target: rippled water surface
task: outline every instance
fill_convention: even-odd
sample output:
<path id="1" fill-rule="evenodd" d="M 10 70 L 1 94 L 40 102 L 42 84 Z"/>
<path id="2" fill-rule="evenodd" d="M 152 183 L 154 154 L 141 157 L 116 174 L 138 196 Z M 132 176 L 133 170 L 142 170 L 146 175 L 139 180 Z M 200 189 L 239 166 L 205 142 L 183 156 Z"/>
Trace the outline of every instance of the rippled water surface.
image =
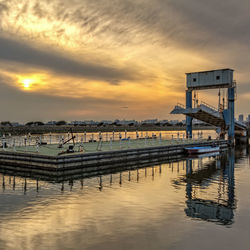
<path id="1" fill-rule="evenodd" d="M 73 179 L 58 183 L 48 182 L 34 178 L 26 178 L 2 172 L 0 178 L 0 249 L 136 249 L 250 249 L 250 170 L 248 150 L 244 149 L 235 151 L 231 150 L 219 155 L 195 159 L 184 159 L 178 162 L 164 163 L 160 165 L 144 167 L 138 166 L 134 170 L 83 179 Z"/>

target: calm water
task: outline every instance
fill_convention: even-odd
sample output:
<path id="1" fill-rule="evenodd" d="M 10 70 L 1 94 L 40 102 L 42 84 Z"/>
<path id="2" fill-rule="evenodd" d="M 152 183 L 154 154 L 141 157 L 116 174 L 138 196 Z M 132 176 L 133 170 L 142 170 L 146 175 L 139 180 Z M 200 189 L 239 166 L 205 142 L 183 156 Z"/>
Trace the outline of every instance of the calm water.
<path id="1" fill-rule="evenodd" d="M 73 180 L 62 183 L 51 183 L 30 178 L 14 177 L 6 173 L 0 175 L 0 249 L 124 249 L 246 249 L 250 249 L 250 167 L 248 150 L 244 149 L 235 151 L 229 151 L 216 156 L 197 159 L 185 159 L 181 161 L 142 168 L 129 171 L 81 180 Z"/>

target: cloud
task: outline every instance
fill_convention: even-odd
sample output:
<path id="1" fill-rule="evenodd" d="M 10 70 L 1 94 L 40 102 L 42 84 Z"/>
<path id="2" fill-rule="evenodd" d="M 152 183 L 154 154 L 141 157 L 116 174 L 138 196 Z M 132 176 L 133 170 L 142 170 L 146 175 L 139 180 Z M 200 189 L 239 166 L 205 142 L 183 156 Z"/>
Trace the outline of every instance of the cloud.
<path id="1" fill-rule="evenodd" d="M 125 68 L 121 69 L 107 66 L 95 64 L 91 62 L 83 60 L 79 61 L 72 59 L 68 56 L 59 53 L 54 51 L 47 51 L 39 50 L 30 46 L 29 44 L 25 44 L 22 42 L 16 41 L 6 38 L 0 37 L 0 60 L 8 61 L 9 62 L 20 63 L 34 67 L 51 70 L 59 74 L 63 74 L 70 75 L 76 77 L 82 77 L 90 79 L 101 80 L 110 82 L 112 84 L 116 84 L 124 80 L 130 80 L 135 79 L 138 77 L 134 71 L 130 70 Z"/>
<path id="2" fill-rule="evenodd" d="M 185 91 L 185 72 L 229 67 L 235 69 L 239 92 L 239 96 L 244 93 L 250 93 L 249 76 L 250 59 L 246 56 L 250 53 L 250 34 L 247 30 L 250 24 L 250 16 L 248 12 L 250 5 L 249 0 L 223 0 L 219 2 L 215 0 L 125 0 L 97 0 L 93 1 L 85 0 L 64 0 L 42 1 L 33 0 L 22 2 L 16 0 L 0 1 L 0 29 L 5 33 L 11 34 L 12 40 L 5 38 L 0 38 L 0 60 L 7 62 L 3 69 L 17 75 L 24 69 L 31 67 L 49 70 L 48 89 L 37 89 L 42 93 L 49 95 L 48 92 L 59 93 L 58 89 L 72 97 L 76 92 L 86 98 L 85 106 L 92 105 L 87 111 L 102 114 L 112 106 L 104 101 L 107 96 L 115 97 L 119 100 L 112 105 L 135 107 L 133 111 L 138 116 L 143 114 L 145 119 L 152 113 L 156 116 L 166 117 L 170 105 L 176 105 L 173 100 L 178 98 L 182 99 Z M 241 112 L 248 112 L 249 105 L 246 98 L 240 98 Z M 144 107 L 138 107 L 138 103 L 131 101 L 131 96 L 136 100 L 144 101 Z M 14 63 L 24 64 L 17 68 L 18 73 L 12 70 Z M 212 105 L 217 105 L 215 98 L 209 98 Z M 166 105 L 163 110 L 163 98 Z M 121 100 L 128 101 L 120 105 Z M 149 108 L 149 104 L 158 108 Z M 38 48 L 46 46 L 47 50 Z M 72 78 L 75 83 L 67 81 Z M 98 93 L 98 99 L 93 97 Z M 82 78 L 86 80 L 82 85 Z M 52 46 L 59 49 L 55 51 Z M 69 91 L 71 87 L 75 92 Z M 60 75 L 63 75 L 60 82 Z"/>

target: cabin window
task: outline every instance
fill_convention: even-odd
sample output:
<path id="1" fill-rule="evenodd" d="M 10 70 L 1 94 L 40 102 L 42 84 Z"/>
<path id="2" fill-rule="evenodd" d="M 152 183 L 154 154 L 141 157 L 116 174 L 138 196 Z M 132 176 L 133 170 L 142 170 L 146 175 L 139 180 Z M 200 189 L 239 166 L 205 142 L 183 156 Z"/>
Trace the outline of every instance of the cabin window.
<path id="1" fill-rule="evenodd" d="M 193 78 L 193 82 L 196 82 L 196 78 Z"/>
<path id="2" fill-rule="evenodd" d="M 220 76 L 216 76 L 216 80 L 220 80 Z"/>

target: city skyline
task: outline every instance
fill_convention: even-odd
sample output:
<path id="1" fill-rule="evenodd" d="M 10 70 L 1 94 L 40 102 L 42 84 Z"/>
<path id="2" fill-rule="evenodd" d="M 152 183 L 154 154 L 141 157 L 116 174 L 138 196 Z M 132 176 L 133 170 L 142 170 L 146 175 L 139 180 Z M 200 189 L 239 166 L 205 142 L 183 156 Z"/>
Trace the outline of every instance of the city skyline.
<path id="1" fill-rule="evenodd" d="M 185 73 L 189 72 L 222 68 L 231 68 L 235 70 L 235 78 L 238 84 L 237 93 L 236 114 L 249 115 L 250 86 L 248 82 L 250 61 L 245 55 L 249 54 L 250 50 L 248 45 L 250 38 L 246 30 L 250 23 L 248 11 L 250 4 L 246 0 L 235 1 L 231 0 L 218 2 L 214 0 L 208 2 L 193 0 L 188 1 L 138 0 L 134 1 L 110 0 L 89 1 L 85 0 L 64 1 L 60 0 L 48 1 L 21 1 L 11 0 L 7 2 L 0 0 L 0 90 L 2 94 L 0 100 L 1 120 L 21 121 L 38 120 L 124 119 L 132 119 L 141 120 L 153 117 L 160 119 L 183 119 L 169 114 L 177 102 L 184 103 L 186 86 Z M 199 98 L 218 107 L 217 91 L 199 92 Z"/>

